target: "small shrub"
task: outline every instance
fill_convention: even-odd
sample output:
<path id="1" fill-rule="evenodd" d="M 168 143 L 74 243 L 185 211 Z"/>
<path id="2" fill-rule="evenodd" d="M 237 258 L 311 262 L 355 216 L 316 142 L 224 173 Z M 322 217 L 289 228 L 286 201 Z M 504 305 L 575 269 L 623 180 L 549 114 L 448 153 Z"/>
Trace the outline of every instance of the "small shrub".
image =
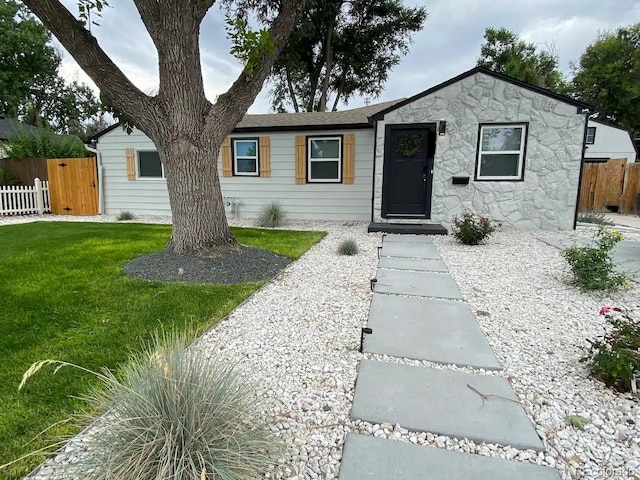
<path id="1" fill-rule="evenodd" d="M 117 221 L 126 221 L 134 219 L 135 217 L 133 213 L 128 211 L 123 211 L 119 213 L 117 217 L 116 216 Z"/>
<path id="2" fill-rule="evenodd" d="M 21 183 L 20 179 L 11 173 L 4 170 L 0 168 L 0 186 L 13 186 L 20 185 Z"/>
<path id="3" fill-rule="evenodd" d="M 346 255 L 350 256 L 355 255 L 359 252 L 358 246 L 355 240 L 351 239 L 343 240 L 339 245 L 338 250 L 339 255 Z"/>
<path id="4" fill-rule="evenodd" d="M 467 245 L 477 245 L 490 236 L 496 229 L 488 217 L 481 216 L 477 216 L 470 212 L 463 212 L 462 217 L 455 216 L 452 220 L 453 225 L 452 230 L 452 235 L 460 242 Z"/>
<path id="5" fill-rule="evenodd" d="M 580 246 L 574 245 L 563 250 L 562 255 L 567 261 L 572 271 L 575 283 L 580 287 L 586 290 L 615 290 L 628 283 L 625 277 L 615 272 L 612 257 L 612 251 L 616 244 L 623 239 L 622 234 L 614 230 L 610 231 L 601 226 L 594 238 L 595 246 Z"/>
<path id="6" fill-rule="evenodd" d="M 257 222 L 260 227 L 275 228 L 282 226 L 286 220 L 286 212 L 280 203 L 275 201 L 265 204 L 257 220 Z"/>
<path id="7" fill-rule="evenodd" d="M 86 479 L 125 479 L 154 480 L 158 479 L 191 480 L 218 478 L 233 480 L 260 478 L 280 451 L 280 446 L 260 419 L 254 386 L 240 380 L 232 367 L 198 352 L 186 351 L 186 336 L 172 335 L 158 336 L 117 375 L 107 371 L 103 373 L 92 372 L 103 384 L 86 397 L 90 411 L 105 414 L 97 419 L 93 416 L 87 419 L 96 430 L 82 438 L 87 452 L 79 456 L 74 468 Z M 45 365 L 76 366 L 63 362 L 45 360 L 34 364 L 25 374 L 21 385 Z"/>
<path id="8" fill-rule="evenodd" d="M 620 308 L 603 307 L 599 313 L 605 317 L 612 328 L 603 336 L 594 340 L 587 340 L 590 344 L 587 354 L 580 361 L 588 363 L 591 372 L 594 377 L 602 381 L 608 386 L 621 391 L 631 391 L 631 383 L 636 378 L 640 377 L 640 322 L 631 318 L 625 310 Z"/>
<path id="9" fill-rule="evenodd" d="M 578 219 L 579 222 L 611 226 L 615 224 L 610 221 L 606 220 L 605 214 L 602 212 L 588 211 L 590 212 L 584 212 L 579 214 Z"/>

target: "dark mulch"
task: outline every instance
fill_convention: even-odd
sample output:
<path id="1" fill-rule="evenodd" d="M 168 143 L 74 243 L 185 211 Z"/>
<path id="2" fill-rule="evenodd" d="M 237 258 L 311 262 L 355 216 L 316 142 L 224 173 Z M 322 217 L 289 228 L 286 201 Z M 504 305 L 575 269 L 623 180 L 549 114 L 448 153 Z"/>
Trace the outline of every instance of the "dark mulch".
<path id="1" fill-rule="evenodd" d="M 127 263 L 124 268 L 125 272 L 131 277 L 155 281 L 222 284 L 232 284 L 258 281 L 272 278 L 285 267 L 293 261 L 289 258 L 259 249 L 245 246 L 240 246 L 238 250 L 227 251 L 216 257 L 207 257 L 192 255 L 180 255 L 166 250 L 134 259 Z"/>

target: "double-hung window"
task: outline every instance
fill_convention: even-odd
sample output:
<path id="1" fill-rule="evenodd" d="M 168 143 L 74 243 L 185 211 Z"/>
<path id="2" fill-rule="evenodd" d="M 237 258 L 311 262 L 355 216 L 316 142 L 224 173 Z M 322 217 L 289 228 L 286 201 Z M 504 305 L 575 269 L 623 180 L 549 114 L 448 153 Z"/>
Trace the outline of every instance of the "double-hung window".
<path id="1" fill-rule="evenodd" d="M 319 183 L 340 183 L 342 180 L 342 136 L 319 136 L 317 137 L 307 137 L 307 160 L 308 182 Z"/>
<path id="2" fill-rule="evenodd" d="M 479 142 L 476 166 L 476 180 L 497 181 L 519 181 L 523 179 L 527 132 L 527 124 L 488 124 L 480 125 L 479 134 Z"/>
<path id="3" fill-rule="evenodd" d="M 595 142 L 596 131 L 596 127 L 587 127 L 586 136 L 586 144 L 594 144 Z"/>
<path id="4" fill-rule="evenodd" d="M 233 139 L 233 163 L 234 175 L 241 176 L 258 176 L 259 172 L 258 139 L 241 138 Z"/>
<path id="5" fill-rule="evenodd" d="M 164 178 L 164 169 L 161 161 L 158 152 L 153 150 L 137 150 L 137 174 L 138 178 Z"/>

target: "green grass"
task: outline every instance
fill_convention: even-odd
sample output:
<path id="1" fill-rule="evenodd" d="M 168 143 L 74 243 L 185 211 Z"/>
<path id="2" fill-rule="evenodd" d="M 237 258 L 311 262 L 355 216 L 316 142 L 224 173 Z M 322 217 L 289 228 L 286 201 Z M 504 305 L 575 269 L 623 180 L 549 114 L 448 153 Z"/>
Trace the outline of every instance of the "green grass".
<path id="1" fill-rule="evenodd" d="M 95 379 L 74 369 L 63 369 L 53 376 L 50 369 L 33 377 L 22 391 L 16 390 L 22 375 L 33 362 L 48 358 L 63 360 L 95 370 L 103 367 L 116 368 L 159 328 L 187 327 L 203 330 L 211 326 L 261 286 L 262 282 L 233 285 L 166 284 L 132 279 L 123 274 L 123 266 L 130 259 L 160 250 L 167 244 L 171 226 L 157 225 L 44 222 L 0 227 L 0 465 L 46 445 L 55 435 L 74 433 L 73 427 L 61 425 L 34 441 L 36 436 L 50 425 L 65 418 L 82 407 L 82 402 L 75 397 L 83 394 Z M 239 242 L 296 259 L 323 237 L 324 233 L 250 229 L 232 229 Z M 42 460 L 43 456 L 35 456 L 0 472 L 0 479 L 16 479 L 27 473 Z"/>

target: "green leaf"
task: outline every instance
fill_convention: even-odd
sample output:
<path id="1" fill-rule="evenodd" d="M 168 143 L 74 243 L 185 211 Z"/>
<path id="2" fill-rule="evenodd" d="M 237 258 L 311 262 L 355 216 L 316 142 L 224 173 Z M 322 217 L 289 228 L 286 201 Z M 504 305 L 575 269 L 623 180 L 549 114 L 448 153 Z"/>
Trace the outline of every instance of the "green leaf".
<path id="1" fill-rule="evenodd" d="M 575 415 L 570 415 L 565 418 L 565 424 L 569 426 L 573 426 L 584 432 L 586 424 L 590 423 L 589 419 L 581 416 Z"/>

